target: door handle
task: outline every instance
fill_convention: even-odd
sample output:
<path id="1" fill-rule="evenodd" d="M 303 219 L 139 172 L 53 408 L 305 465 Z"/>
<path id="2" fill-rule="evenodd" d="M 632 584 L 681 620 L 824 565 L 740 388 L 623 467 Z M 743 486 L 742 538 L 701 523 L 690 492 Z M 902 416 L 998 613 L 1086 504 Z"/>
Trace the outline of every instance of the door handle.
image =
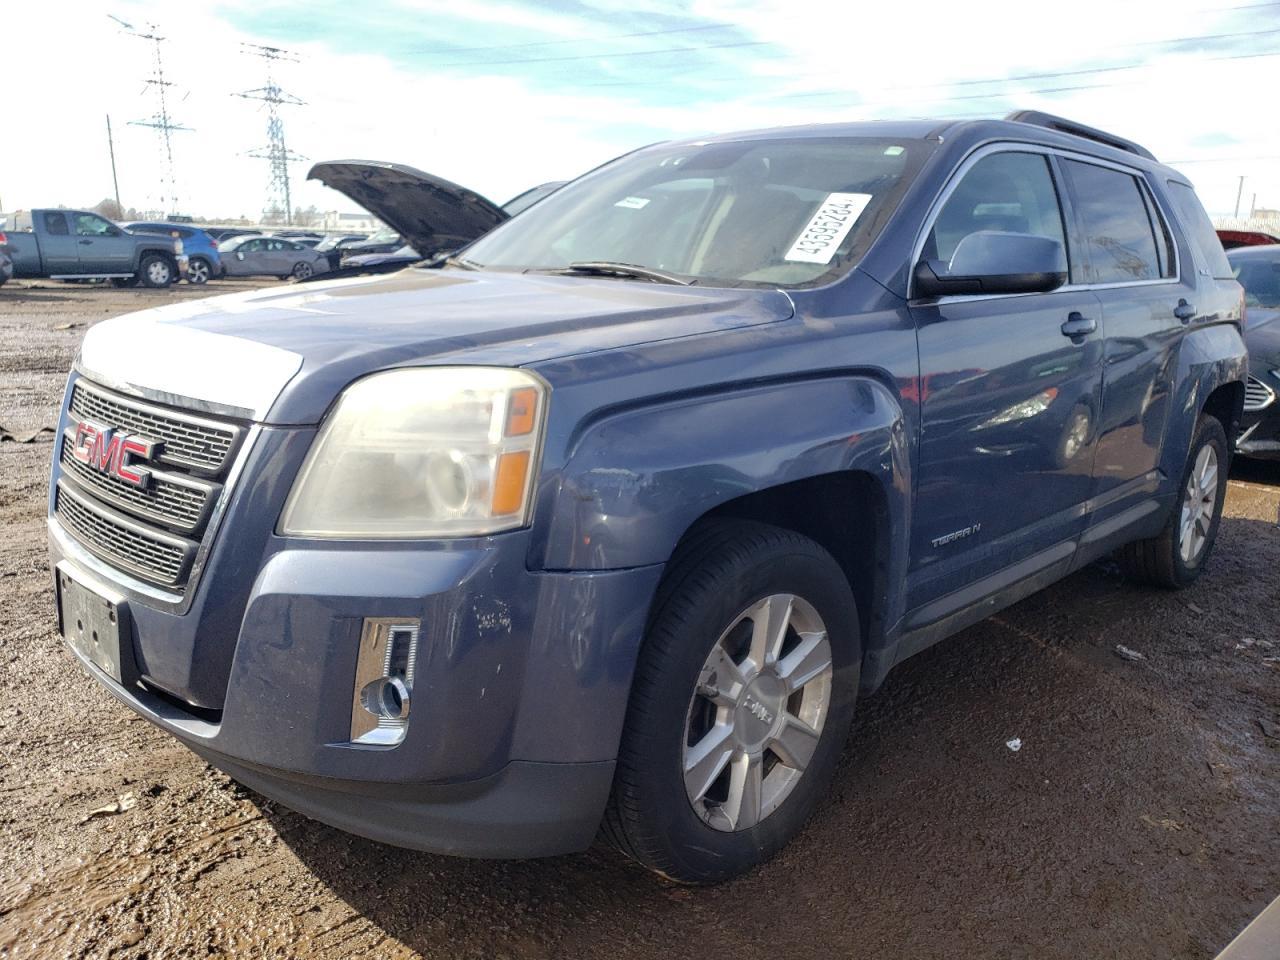
<path id="1" fill-rule="evenodd" d="M 1060 327 L 1062 334 L 1069 337 L 1075 342 L 1080 342 L 1086 335 L 1096 332 L 1097 326 L 1094 319 L 1083 316 L 1080 312 L 1073 311 L 1068 316 L 1067 320 Z"/>
<path id="2" fill-rule="evenodd" d="M 77 242 L 81 245 L 91 245 L 93 240 L 88 239 L 81 239 Z"/>
<path id="3" fill-rule="evenodd" d="M 1196 315 L 1197 312 L 1194 306 L 1190 304 L 1184 299 L 1180 299 L 1178 304 L 1174 311 L 1175 317 L 1185 324 L 1190 322 Z"/>

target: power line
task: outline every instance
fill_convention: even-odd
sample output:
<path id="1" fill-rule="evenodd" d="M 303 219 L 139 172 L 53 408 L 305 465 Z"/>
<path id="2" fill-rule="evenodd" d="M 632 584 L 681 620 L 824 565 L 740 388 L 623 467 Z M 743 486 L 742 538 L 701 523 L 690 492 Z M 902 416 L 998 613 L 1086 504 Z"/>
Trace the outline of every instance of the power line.
<path id="1" fill-rule="evenodd" d="M 736 41 L 732 42 L 692 46 L 663 48 L 654 50 L 586 54 L 566 56 L 499 60 L 460 61 L 436 65 L 443 68 L 564 62 L 585 60 L 630 58 L 684 52 L 696 52 L 706 50 L 777 45 L 772 41 Z"/>
<path id="2" fill-rule="evenodd" d="M 267 105 L 268 117 L 268 142 L 266 146 L 249 151 L 248 156 L 268 160 L 270 169 L 267 212 L 273 205 L 278 208 L 282 205 L 286 224 L 292 224 L 292 211 L 289 170 L 289 164 L 308 158 L 292 152 L 286 146 L 283 123 L 278 111 L 281 105 L 304 105 L 303 101 L 283 90 L 274 80 L 274 65 L 280 62 L 299 62 L 297 56 L 281 48 L 243 42 L 244 52 L 265 60 L 267 73 L 265 86 L 234 94 L 241 98 L 261 101 Z"/>
<path id="3" fill-rule="evenodd" d="M 144 32 L 114 15 L 108 14 L 109 18 L 117 22 L 129 35 L 154 43 L 154 63 L 153 74 L 144 82 L 155 90 L 157 98 L 157 111 L 148 119 L 129 121 L 129 125 L 151 128 L 157 131 L 162 150 L 162 167 L 160 207 L 169 214 L 176 213 L 178 209 L 177 180 L 172 147 L 172 132 L 193 130 L 173 120 L 168 109 L 167 90 L 175 84 L 165 79 L 162 50 L 165 37 L 161 36 L 155 24 L 147 24 Z M 164 196 L 166 184 L 168 196 Z"/>
<path id="4" fill-rule="evenodd" d="M 470 52 L 506 50 L 591 42 L 611 42 L 617 40 L 654 36 L 690 33 L 735 28 L 739 25 L 731 23 L 714 23 L 703 25 L 636 32 L 595 37 L 586 37 L 527 42 L 512 44 L 488 45 L 465 47 L 425 47 L 415 48 L 414 53 L 428 53 L 435 52 L 452 54 Z M 1268 2 L 1280 3 L 1280 0 L 1268 0 Z"/>

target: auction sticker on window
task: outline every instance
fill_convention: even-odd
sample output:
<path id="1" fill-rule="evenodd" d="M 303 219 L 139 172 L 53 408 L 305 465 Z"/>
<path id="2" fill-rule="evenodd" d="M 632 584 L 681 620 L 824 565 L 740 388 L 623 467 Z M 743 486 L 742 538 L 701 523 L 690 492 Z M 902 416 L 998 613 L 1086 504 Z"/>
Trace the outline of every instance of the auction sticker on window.
<path id="1" fill-rule="evenodd" d="M 822 264 L 830 263 L 840 245 L 872 198 L 871 194 L 857 193 L 830 193 L 809 222 L 802 230 L 785 256 L 784 260 Z"/>

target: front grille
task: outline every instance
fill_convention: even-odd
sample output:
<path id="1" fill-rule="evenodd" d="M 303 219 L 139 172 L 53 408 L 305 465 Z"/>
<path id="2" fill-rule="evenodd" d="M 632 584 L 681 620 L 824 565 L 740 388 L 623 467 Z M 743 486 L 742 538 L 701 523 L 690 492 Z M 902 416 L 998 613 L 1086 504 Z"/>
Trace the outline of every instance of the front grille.
<path id="1" fill-rule="evenodd" d="M 220 485 L 193 480 L 153 470 L 148 487 L 140 488 L 86 465 L 73 457 L 74 433 L 63 434 L 60 458 L 63 471 L 72 476 L 80 487 L 113 505 L 141 517 L 182 532 L 192 533 L 198 530 L 220 491 Z"/>
<path id="2" fill-rule="evenodd" d="M 241 432 L 237 426 L 184 413 L 180 414 L 130 398 L 111 394 L 78 380 L 73 390 L 70 406 L 71 417 L 122 429 L 162 444 L 160 461 L 211 474 L 219 473 L 227 466 L 236 447 Z"/>
<path id="3" fill-rule="evenodd" d="M 1247 380 L 1244 407 L 1244 411 L 1259 411 L 1268 407 L 1276 400 L 1276 394 L 1267 384 L 1257 377 L 1250 375 Z"/>
<path id="4" fill-rule="evenodd" d="M 72 492 L 67 485 L 59 484 L 55 500 L 55 514 L 63 526 L 93 553 L 110 563 L 146 580 L 165 586 L 178 586 L 186 574 L 189 560 L 194 553 L 195 544 L 149 530 Z"/>
<path id="5" fill-rule="evenodd" d="M 68 415 L 72 423 L 61 436 L 58 462 L 61 472 L 55 495 L 54 515 L 67 534 L 100 559 L 126 573 L 147 582 L 176 590 L 185 589 L 202 544 L 211 534 L 211 521 L 244 433 L 241 425 L 161 406 L 117 394 L 81 379 L 73 386 Z M 158 444 L 154 462 L 139 463 L 151 473 L 147 485 L 140 488 L 74 458 L 76 420 L 89 420 L 104 428 L 135 435 Z"/>

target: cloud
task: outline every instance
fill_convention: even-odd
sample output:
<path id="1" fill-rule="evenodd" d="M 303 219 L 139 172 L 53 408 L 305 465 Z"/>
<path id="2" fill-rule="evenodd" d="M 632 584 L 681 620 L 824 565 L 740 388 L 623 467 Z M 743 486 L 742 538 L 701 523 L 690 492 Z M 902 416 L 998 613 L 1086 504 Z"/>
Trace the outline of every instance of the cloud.
<path id="1" fill-rule="evenodd" d="M 1233 0 L 1168 0 L 1154 19 L 1149 5 L 1081 0 L 1046 33 L 1045 21 L 1020 2 L 881 4 L 763 0 L 566 0 L 553 4 L 519 0 L 405 0 L 375 4 L 234 1 L 177 8 L 151 0 L 113 0 L 110 11 L 138 25 L 154 19 L 166 35 L 165 62 L 175 96 L 171 113 L 195 131 L 174 134 L 175 157 L 184 209 L 201 215 L 256 215 L 266 200 L 268 165 L 245 154 L 266 141 L 266 116 L 260 105 L 231 95 L 265 83 L 264 64 L 240 52 L 245 41 L 295 49 L 302 62 L 279 65 L 275 79 L 308 106 L 281 108 L 289 147 L 314 159 L 362 157 L 402 161 L 465 184 L 500 202 L 537 182 L 574 175 L 624 151 L 655 140 L 716 131 L 837 120 L 924 116 L 998 115 L 1019 106 L 1061 113 L 1144 142 L 1161 157 L 1183 161 L 1211 211 L 1232 212 L 1240 174 L 1261 205 L 1280 206 L 1280 131 L 1264 121 L 1249 90 L 1269 90 L 1278 57 L 1254 55 L 1280 49 L 1280 30 Z M 10 208 L 58 203 L 87 206 L 112 193 L 104 115 L 113 116 L 122 201 L 144 207 L 162 193 L 160 151 L 153 131 L 126 124 L 155 112 L 145 84 L 151 49 L 123 32 L 93 4 L 10 4 L 4 15 L 8 75 L 22 78 L 23 94 L 7 100 L 7 147 L 0 155 L 0 202 Z M 304 183 L 305 163 L 293 167 L 294 204 L 350 210 L 351 203 L 315 183 Z"/>

